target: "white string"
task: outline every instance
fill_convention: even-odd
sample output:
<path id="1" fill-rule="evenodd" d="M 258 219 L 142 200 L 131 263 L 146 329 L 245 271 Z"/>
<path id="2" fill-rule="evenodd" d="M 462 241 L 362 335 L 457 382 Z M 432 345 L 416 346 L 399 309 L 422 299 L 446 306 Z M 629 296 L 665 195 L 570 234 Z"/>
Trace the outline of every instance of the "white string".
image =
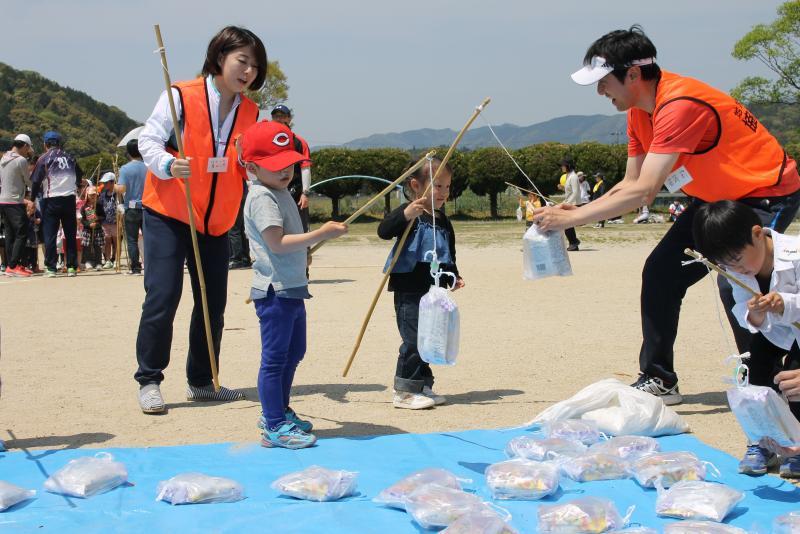
<path id="1" fill-rule="evenodd" d="M 154 54 L 160 54 L 160 62 L 163 70 L 169 75 L 169 72 L 165 62 L 165 56 L 164 58 L 165 49 L 164 47 L 160 47 L 153 51 Z"/>
<path id="2" fill-rule="evenodd" d="M 715 309 L 719 324 L 722 333 L 722 337 L 725 341 L 729 354 L 739 353 L 735 351 L 727 334 L 720 310 L 720 305 L 718 295 L 718 291 L 712 274 L 712 270 L 704 257 L 681 262 L 682 266 L 686 266 L 695 263 L 701 263 L 708 270 L 710 285 L 711 283 L 712 298 L 715 304 Z M 724 345 L 722 350 L 725 350 Z"/>
<path id="3" fill-rule="evenodd" d="M 431 192 L 430 190 L 431 202 L 431 214 L 433 222 L 433 253 L 432 270 L 438 267 L 436 224 L 436 220 L 434 196 L 434 189 L 435 185 L 433 182 L 434 177 L 433 172 L 432 157 L 428 157 L 429 178 L 431 182 L 430 184 Z"/>

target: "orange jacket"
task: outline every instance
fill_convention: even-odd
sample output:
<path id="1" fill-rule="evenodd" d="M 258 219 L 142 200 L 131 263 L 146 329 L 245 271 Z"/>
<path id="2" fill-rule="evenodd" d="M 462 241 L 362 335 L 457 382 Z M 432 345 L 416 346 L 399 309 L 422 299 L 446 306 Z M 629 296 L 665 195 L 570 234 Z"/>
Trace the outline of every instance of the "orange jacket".
<path id="1" fill-rule="evenodd" d="M 198 232 L 214 236 L 224 235 L 234 224 L 239 210 L 243 193 L 243 181 L 246 177 L 245 171 L 239 164 L 233 140 L 258 120 L 258 108 L 252 101 L 243 95 L 235 112 L 234 120 L 223 156 L 228 158 L 227 172 L 207 173 L 209 158 L 214 157 L 215 143 L 208 106 L 207 84 L 203 78 L 190 81 L 177 83 L 172 86 L 178 90 L 181 100 L 184 154 L 190 159 L 191 174 L 190 183 L 193 217 Z M 189 224 L 184 179 L 160 179 L 148 170 L 142 200 L 144 206 L 161 214 Z M 177 151 L 167 146 L 167 151 L 177 157 Z"/>
<path id="2" fill-rule="evenodd" d="M 668 103 L 683 98 L 710 107 L 717 117 L 719 133 L 716 142 L 709 148 L 701 152 L 681 154 L 673 170 L 684 165 L 692 178 L 691 182 L 681 188 L 686 194 L 710 202 L 720 200 L 735 200 L 746 197 L 756 190 L 777 185 L 781 180 L 787 164 L 795 165 L 775 138 L 755 118 L 744 106 L 727 94 L 697 80 L 664 71 L 657 87 L 655 108 L 651 117 L 645 111 L 635 108 L 628 111 L 628 120 L 645 150 L 649 150 L 653 137 L 653 124 L 657 119 L 659 111 Z"/>

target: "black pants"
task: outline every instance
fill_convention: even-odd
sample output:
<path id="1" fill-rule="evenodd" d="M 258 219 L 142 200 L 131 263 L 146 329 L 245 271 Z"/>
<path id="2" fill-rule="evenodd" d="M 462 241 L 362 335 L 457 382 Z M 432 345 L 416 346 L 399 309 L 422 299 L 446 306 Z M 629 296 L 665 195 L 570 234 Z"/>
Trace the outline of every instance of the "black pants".
<path id="1" fill-rule="evenodd" d="M 56 243 L 59 224 L 64 231 L 66 255 L 66 264 L 68 268 L 77 268 L 77 254 L 76 233 L 77 229 L 76 208 L 76 198 L 73 194 L 69 196 L 45 198 L 41 200 L 40 207 L 42 215 L 42 222 L 45 250 L 45 265 L 48 270 L 55 270 L 57 263 Z"/>
<path id="2" fill-rule="evenodd" d="M 397 325 L 402 341 L 399 352 L 394 383 L 395 390 L 404 392 L 421 393 L 424 386 L 433 387 L 434 379 L 430 365 L 421 359 L 417 346 L 417 339 L 419 316 L 419 304 L 422 297 L 425 293 L 394 292 L 394 302 Z"/>
<path id="3" fill-rule="evenodd" d="M 668 231 L 646 260 L 642 275 L 641 304 L 641 315 L 643 339 L 639 359 L 641 372 L 662 379 L 670 385 L 678 380 L 674 368 L 674 356 L 673 347 L 677 332 L 681 304 L 687 289 L 708 274 L 706 267 L 698 263 L 682 266 L 681 262 L 690 258 L 684 254 L 684 249 L 695 247 L 692 235 L 692 224 L 697 211 L 704 202 L 695 200 L 683 213 Z M 744 199 L 740 201 L 753 208 L 765 226 L 782 233 L 794 218 L 800 205 L 800 190 L 788 196 L 768 199 Z M 752 336 L 748 331 L 740 327 L 730 312 L 734 303 L 731 286 L 724 277 L 718 277 L 718 284 L 722 301 L 736 338 L 737 346 L 740 352 L 745 352 L 749 349 Z"/>
<path id="4" fill-rule="evenodd" d="M 573 228 L 569 228 L 565 229 L 565 234 L 568 240 L 569 245 L 579 245 L 580 241 L 577 237 L 576 232 L 574 226 Z"/>
<path id="5" fill-rule="evenodd" d="M 249 242 L 245 234 L 243 211 L 247 193 L 247 187 L 245 187 L 238 213 L 234 226 L 229 230 L 230 254 L 230 261 L 235 262 L 243 262 L 247 264 L 251 263 L 249 251 Z"/>
<path id="6" fill-rule="evenodd" d="M 754 385 L 771 387 L 780 393 L 774 382 L 775 374 L 785 370 L 794 370 L 800 368 L 800 349 L 796 341 L 788 351 L 772 344 L 759 332 L 753 336 L 750 348 L 751 357 L 746 363 L 748 367 L 749 382 Z M 800 420 L 800 402 L 790 402 L 789 406 L 796 419 Z"/>
<path id="7" fill-rule="evenodd" d="M 144 285 L 146 293 L 136 344 L 137 359 L 139 366 L 134 377 L 140 384 L 159 383 L 164 379 L 163 371 L 169 364 L 175 314 L 180 301 L 183 284 L 183 268 L 185 259 L 188 266 L 194 302 L 189 331 L 189 348 L 186 367 L 188 384 L 195 386 L 205 386 L 212 383 L 212 378 L 199 284 L 189 225 L 145 209 L 143 219 L 144 248 L 147 258 L 147 268 L 144 274 Z M 204 273 L 213 343 L 218 363 L 227 293 L 229 244 L 227 234 L 215 237 L 198 233 L 198 243 Z"/>
<path id="8" fill-rule="evenodd" d="M 124 220 L 127 246 L 130 268 L 131 272 L 137 272 L 141 271 L 141 264 L 138 243 L 138 236 L 143 224 L 143 210 L 140 208 L 128 208 L 125 212 Z"/>
<path id="9" fill-rule="evenodd" d="M 23 252 L 27 242 L 29 221 L 24 204 L 0 204 L 0 214 L 4 218 L 6 248 L 8 251 L 8 267 L 15 268 L 22 263 Z"/>

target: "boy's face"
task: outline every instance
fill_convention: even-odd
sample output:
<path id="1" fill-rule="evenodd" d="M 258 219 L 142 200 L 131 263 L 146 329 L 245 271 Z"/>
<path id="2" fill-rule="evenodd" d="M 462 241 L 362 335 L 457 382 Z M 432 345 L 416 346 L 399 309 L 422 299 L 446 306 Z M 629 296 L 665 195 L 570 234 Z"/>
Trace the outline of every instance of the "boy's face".
<path id="1" fill-rule="evenodd" d="M 763 230 L 760 226 L 754 226 L 752 230 L 752 244 L 746 246 L 726 260 L 722 264 L 726 269 L 741 274 L 749 276 L 756 276 L 762 269 L 766 261 L 767 249 L 765 241 L 766 236 Z"/>
<path id="2" fill-rule="evenodd" d="M 278 190 L 287 188 L 293 177 L 294 171 L 294 166 L 290 166 L 278 172 L 270 171 L 251 162 L 246 164 L 246 169 L 255 175 L 262 184 L 272 189 Z"/>

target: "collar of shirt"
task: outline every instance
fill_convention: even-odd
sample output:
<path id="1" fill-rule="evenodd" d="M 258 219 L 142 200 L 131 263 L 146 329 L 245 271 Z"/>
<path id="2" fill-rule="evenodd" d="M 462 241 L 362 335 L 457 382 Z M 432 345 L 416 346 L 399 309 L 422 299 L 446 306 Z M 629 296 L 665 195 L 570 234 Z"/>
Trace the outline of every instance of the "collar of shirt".
<path id="1" fill-rule="evenodd" d="M 213 76 L 209 75 L 206 79 L 209 109 L 210 111 L 213 135 L 215 139 L 216 151 L 217 156 L 224 154 L 228 137 L 233 125 L 233 120 L 242 97 L 237 93 L 234 98 L 233 104 L 230 111 L 220 126 L 219 110 L 221 95 L 214 82 Z"/>
<path id="2" fill-rule="evenodd" d="M 771 235 L 773 240 L 774 267 L 774 271 L 780 271 L 794 269 L 795 262 L 800 261 L 800 245 L 796 236 L 790 236 L 775 232 L 768 228 L 764 228 L 767 235 Z"/>

